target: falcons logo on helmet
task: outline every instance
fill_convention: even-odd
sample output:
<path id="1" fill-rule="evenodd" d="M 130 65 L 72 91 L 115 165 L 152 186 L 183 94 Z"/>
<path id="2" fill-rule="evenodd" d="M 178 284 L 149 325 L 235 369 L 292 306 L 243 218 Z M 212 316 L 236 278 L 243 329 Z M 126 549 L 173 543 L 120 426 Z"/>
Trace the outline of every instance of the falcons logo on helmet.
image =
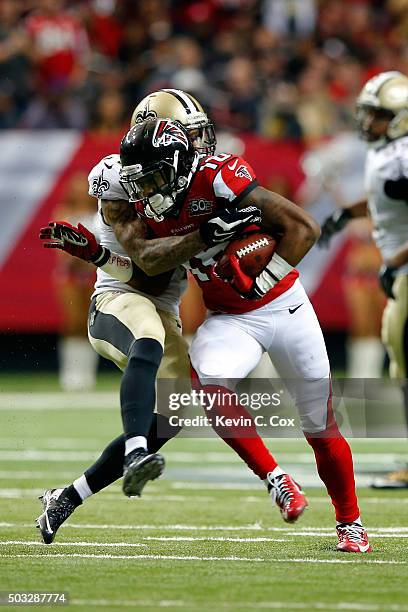
<path id="1" fill-rule="evenodd" d="M 154 147 L 169 146 L 170 144 L 180 142 L 188 151 L 188 138 L 181 128 L 176 124 L 164 118 L 157 123 L 153 136 L 152 143 Z"/>

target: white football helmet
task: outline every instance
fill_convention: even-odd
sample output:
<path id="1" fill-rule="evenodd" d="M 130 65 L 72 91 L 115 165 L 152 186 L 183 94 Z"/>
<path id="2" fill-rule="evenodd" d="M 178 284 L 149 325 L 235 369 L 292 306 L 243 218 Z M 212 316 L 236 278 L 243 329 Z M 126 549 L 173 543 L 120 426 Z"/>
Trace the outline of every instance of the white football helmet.
<path id="1" fill-rule="evenodd" d="M 163 89 L 152 93 L 147 96 L 138 104 L 133 113 L 131 120 L 131 127 L 148 119 L 166 118 L 180 122 L 187 129 L 191 141 L 196 151 L 201 154 L 209 155 L 215 152 L 216 144 L 216 140 L 214 127 L 201 105 L 192 95 L 180 90 L 174 89 Z"/>
<path id="2" fill-rule="evenodd" d="M 381 139 L 393 140 L 402 137 L 408 133 L 408 77 L 397 71 L 388 71 L 380 74 L 370 79 L 365 85 L 357 98 L 356 107 L 356 119 L 360 133 L 363 139 L 369 142 L 375 142 Z M 370 131 L 371 122 L 368 116 L 374 116 L 382 119 L 389 120 L 388 126 L 384 135 L 380 137 Z"/>

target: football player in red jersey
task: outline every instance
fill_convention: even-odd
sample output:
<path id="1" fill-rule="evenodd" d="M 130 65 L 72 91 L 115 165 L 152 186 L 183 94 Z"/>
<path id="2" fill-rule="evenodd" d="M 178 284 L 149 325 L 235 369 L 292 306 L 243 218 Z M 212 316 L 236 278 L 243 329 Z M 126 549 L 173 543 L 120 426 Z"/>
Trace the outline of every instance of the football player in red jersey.
<path id="1" fill-rule="evenodd" d="M 204 301 L 211 314 L 199 329 L 189 350 L 192 366 L 202 387 L 209 392 L 214 389 L 213 380 L 221 381 L 215 387 L 220 390 L 223 380 L 241 380 L 255 367 L 264 351 L 268 352 L 279 374 L 287 383 L 296 403 L 304 433 L 315 453 L 318 470 L 335 507 L 339 539 L 338 550 L 361 552 L 370 550 L 366 532 L 362 526 L 355 491 L 353 467 L 350 447 L 338 429 L 330 405 L 331 393 L 329 364 L 323 338 L 317 318 L 300 282 L 295 267 L 319 237 L 320 229 L 312 218 L 291 202 L 259 186 L 252 168 L 240 157 L 227 154 L 212 155 L 202 159 L 188 153 L 187 133 L 176 122 L 160 119 L 134 128 L 128 132 L 121 144 L 122 184 L 128 191 L 130 203 L 134 200 L 136 211 L 155 238 L 195 233 L 213 212 L 224 207 L 244 208 L 253 205 L 261 210 L 263 227 L 280 235 L 278 246 L 268 265 L 244 292 L 240 291 L 244 280 L 238 269 L 233 284 L 226 283 L 217 276 L 215 267 L 217 254 L 225 248 L 225 244 L 205 248 L 188 262 L 203 292 Z M 278 500 L 284 496 L 282 488 L 300 504 L 296 483 L 269 457 L 267 472 L 257 471 L 259 476 L 266 479 Z M 258 455 L 252 438 L 230 438 L 231 445 L 256 472 L 259 465 L 253 465 L 251 454 Z M 243 410 L 239 405 L 234 405 L 235 415 Z M 205 206 L 200 206 L 198 215 L 195 204 L 204 201 Z M 134 255 L 131 244 L 125 248 L 130 255 Z M 283 503 L 282 513 L 291 511 Z M 222 413 L 226 406 L 214 406 Z"/>
<path id="2" fill-rule="evenodd" d="M 305 436 L 315 453 L 318 470 L 335 507 L 339 539 L 338 550 L 353 552 L 369 552 L 370 548 L 365 530 L 362 526 L 356 497 L 351 451 L 338 429 L 331 409 L 330 370 L 323 338 L 315 313 L 299 281 L 295 267 L 318 238 L 320 230 L 312 218 L 288 200 L 259 186 L 252 168 L 240 157 L 222 154 L 200 158 L 191 148 L 182 126 L 167 119 L 157 119 L 132 128 L 121 143 L 121 181 L 135 207 L 109 202 L 103 210 L 105 219 L 111 224 L 118 239 L 135 262 L 148 274 L 158 274 L 174 267 L 184 256 L 200 284 L 206 304 L 211 314 L 198 331 L 189 351 L 196 378 L 205 391 L 221 390 L 233 398 L 232 390 L 221 385 L 225 379 L 242 379 L 252 370 L 266 349 L 278 371 L 287 384 L 296 402 Z M 216 256 L 227 246 L 225 241 L 208 248 L 206 241 L 210 215 L 227 207 L 239 210 L 256 205 L 262 213 L 262 227 L 280 235 L 278 247 L 270 262 L 250 286 L 242 290 L 246 280 L 237 269 L 232 285 L 225 284 L 215 273 Z M 244 437 L 224 438 L 258 476 L 265 480 L 285 519 L 293 522 L 304 509 L 307 502 L 293 479 L 281 469 L 263 444 L 253 425 L 246 429 Z M 166 251 L 166 241 L 170 236 L 179 237 L 172 252 Z M 233 399 L 230 403 L 235 414 L 248 415 Z M 145 235 L 146 225 L 151 238 L 147 256 Z M 213 410 L 222 414 L 226 406 L 214 406 Z"/>

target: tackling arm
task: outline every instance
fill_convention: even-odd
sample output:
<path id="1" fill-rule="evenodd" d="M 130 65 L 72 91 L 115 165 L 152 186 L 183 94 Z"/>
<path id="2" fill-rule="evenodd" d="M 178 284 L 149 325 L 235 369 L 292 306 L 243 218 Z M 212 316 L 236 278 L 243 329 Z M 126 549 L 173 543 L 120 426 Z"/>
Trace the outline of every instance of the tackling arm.
<path id="1" fill-rule="evenodd" d="M 101 202 L 104 219 L 112 228 L 117 239 L 138 267 L 148 276 L 153 276 L 174 269 L 207 247 L 198 230 L 184 236 L 177 236 L 165 238 L 148 239 L 146 227 L 142 220 L 138 217 L 134 208 L 126 201 L 116 201 L 105 200 Z"/>
<path id="2" fill-rule="evenodd" d="M 148 239 L 146 227 L 132 206 L 126 201 L 112 201 L 104 200 L 102 204 L 103 215 L 106 222 L 111 225 L 116 237 L 134 262 L 147 275 L 154 276 L 173 269 L 182 264 L 209 246 L 224 242 L 241 232 L 244 227 L 250 224 L 260 222 L 259 211 L 252 206 L 240 211 L 220 211 L 201 225 L 199 229 L 183 236 L 177 236 Z"/>
<path id="3" fill-rule="evenodd" d="M 147 275 L 135 265 L 129 257 L 113 253 L 107 248 L 100 245 L 93 233 L 80 223 L 76 227 L 64 221 L 58 222 L 50 222 L 47 227 L 41 228 L 39 237 L 43 242 L 44 248 L 61 250 L 81 260 L 92 263 L 114 278 L 127 284 L 133 288 L 152 295 L 160 295 L 167 288 L 174 270 L 153 277 Z"/>

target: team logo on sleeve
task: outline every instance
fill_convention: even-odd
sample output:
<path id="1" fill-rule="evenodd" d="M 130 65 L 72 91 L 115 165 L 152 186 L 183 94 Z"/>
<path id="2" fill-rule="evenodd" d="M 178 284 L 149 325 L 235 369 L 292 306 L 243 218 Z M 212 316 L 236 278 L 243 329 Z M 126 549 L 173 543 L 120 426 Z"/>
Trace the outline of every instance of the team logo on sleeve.
<path id="1" fill-rule="evenodd" d="M 104 178 L 103 173 L 103 169 L 101 173 L 98 177 L 97 177 L 93 179 L 91 184 L 92 188 L 92 192 L 94 196 L 100 199 L 103 197 L 103 193 L 109 189 L 110 187 L 110 183 Z"/>
<path id="2" fill-rule="evenodd" d="M 168 146 L 173 143 L 180 142 L 188 151 L 188 140 L 186 135 L 179 126 L 167 119 L 164 119 L 159 121 L 156 125 L 152 141 L 153 147 Z"/>
<path id="3" fill-rule="evenodd" d="M 245 178 L 251 181 L 252 181 L 252 177 L 248 169 L 245 165 L 240 165 L 237 169 L 235 173 L 235 176 L 242 178 Z"/>

